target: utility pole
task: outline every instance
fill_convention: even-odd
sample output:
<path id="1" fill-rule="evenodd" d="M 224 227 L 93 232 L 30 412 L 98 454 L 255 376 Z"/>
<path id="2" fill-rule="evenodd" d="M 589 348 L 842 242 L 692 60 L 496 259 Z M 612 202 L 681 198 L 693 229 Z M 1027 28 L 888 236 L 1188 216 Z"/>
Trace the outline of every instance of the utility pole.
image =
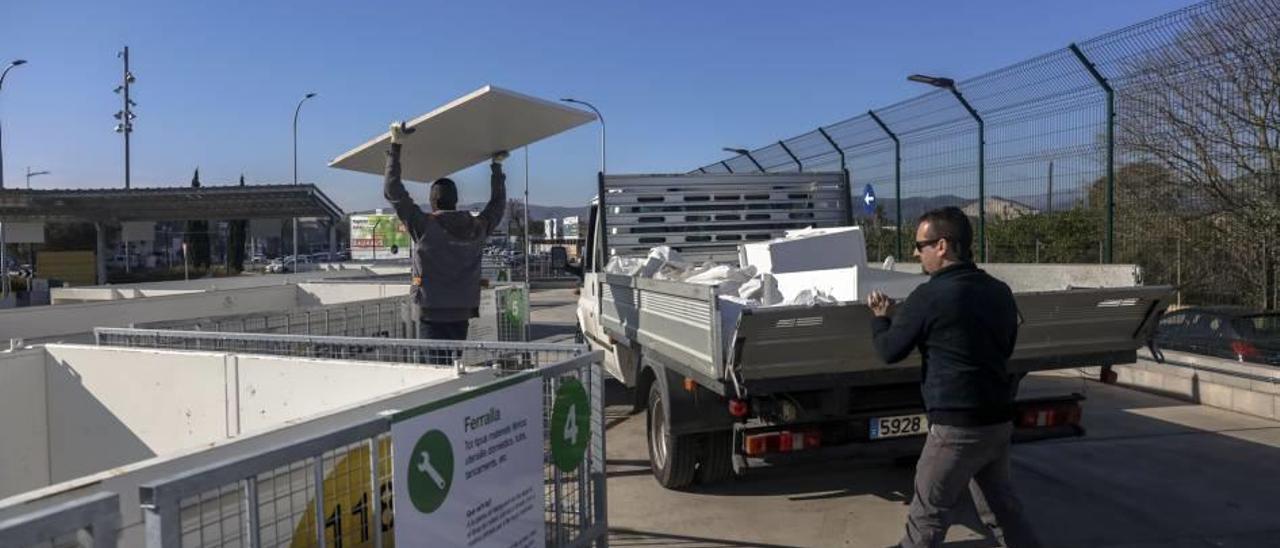
<path id="1" fill-rule="evenodd" d="M 131 188 L 131 157 L 130 142 L 132 129 L 132 120 L 136 118 L 132 111 L 133 107 L 138 106 L 130 99 L 131 86 L 137 80 L 130 70 L 129 49 L 126 45 L 117 56 L 123 59 L 123 67 L 122 84 L 114 89 L 115 93 L 122 95 L 122 109 L 113 116 L 120 122 L 115 127 L 116 132 L 124 135 L 124 180 L 126 189 Z"/>

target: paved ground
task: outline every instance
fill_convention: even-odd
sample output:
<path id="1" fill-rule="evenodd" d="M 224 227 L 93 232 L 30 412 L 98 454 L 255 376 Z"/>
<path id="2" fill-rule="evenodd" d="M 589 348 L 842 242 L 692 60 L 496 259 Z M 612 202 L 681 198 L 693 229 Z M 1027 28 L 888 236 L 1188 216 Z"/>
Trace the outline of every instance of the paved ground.
<path id="1" fill-rule="evenodd" d="M 1074 371 L 1028 378 L 1023 393 L 1085 392 L 1086 437 L 1019 445 L 1014 448 L 1015 483 L 1046 545 L 1066 547 L 1231 547 L 1280 545 L 1280 423 L 1079 379 Z M 744 547 L 749 546 L 888 546 L 899 538 L 911 490 L 911 471 L 883 461 L 843 461 L 754 470 L 749 476 L 728 484 L 689 492 L 672 492 L 659 487 L 649 473 L 642 415 L 630 416 L 625 405 L 608 406 L 609 515 L 612 546 Z M 555 338 L 573 337 L 573 291 L 549 290 L 534 292 L 533 317 L 540 335 Z M 972 509 L 965 511 L 949 534 L 947 547 L 998 546 L 981 535 Z"/>

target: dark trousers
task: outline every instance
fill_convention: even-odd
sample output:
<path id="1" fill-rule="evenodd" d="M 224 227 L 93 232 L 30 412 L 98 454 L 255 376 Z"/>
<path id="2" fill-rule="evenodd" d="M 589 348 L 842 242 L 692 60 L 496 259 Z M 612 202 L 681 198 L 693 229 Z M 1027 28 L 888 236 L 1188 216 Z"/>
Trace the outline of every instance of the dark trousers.
<path id="1" fill-rule="evenodd" d="M 1011 548 L 1040 547 L 1011 484 L 1009 451 L 1012 431 L 1011 422 L 987 426 L 965 427 L 932 424 L 915 473 L 915 494 L 910 505 L 906 530 L 900 545 L 907 548 L 941 546 L 951 522 L 953 510 L 963 498 L 970 495 L 970 480 L 976 485 L 987 505 L 1001 529 L 1006 545 Z"/>
<path id="2" fill-rule="evenodd" d="M 419 339 L 426 339 L 456 341 L 466 341 L 469 323 L 467 320 L 445 322 L 425 320 L 419 320 Z M 426 363 L 441 365 L 450 365 L 461 356 L 459 351 L 444 349 L 430 349 L 425 359 Z"/>
<path id="3" fill-rule="evenodd" d="M 419 338 L 426 339 L 462 341 L 467 339 L 467 335 L 469 323 L 468 320 L 443 322 L 426 320 L 419 321 Z"/>

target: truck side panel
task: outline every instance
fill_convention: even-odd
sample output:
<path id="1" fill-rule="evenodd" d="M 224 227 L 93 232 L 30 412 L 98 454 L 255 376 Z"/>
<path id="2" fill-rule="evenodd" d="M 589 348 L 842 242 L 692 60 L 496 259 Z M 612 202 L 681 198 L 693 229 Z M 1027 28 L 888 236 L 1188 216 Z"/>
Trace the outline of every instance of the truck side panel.
<path id="1" fill-rule="evenodd" d="M 730 357 L 739 379 L 755 392 L 812 389 L 835 382 L 855 384 L 901 381 L 904 375 L 919 375 L 919 356 L 914 354 L 900 365 L 883 364 L 870 346 L 870 310 L 862 303 L 811 307 L 775 307 L 751 310 L 740 317 L 735 336 L 734 352 Z M 1022 318 L 1018 342 L 1008 368 L 1013 373 L 1050 369 L 1132 362 L 1136 348 L 1141 346 L 1160 311 L 1166 307 L 1173 290 L 1167 286 L 1073 290 L 1015 295 Z"/>
<path id="2" fill-rule="evenodd" d="M 722 352 L 720 346 L 719 318 L 714 291 L 711 287 L 615 275 L 605 275 L 601 285 L 601 303 L 600 320 L 604 330 L 612 336 L 641 346 L 645 354 L 655 352 L 674 362 L 690 368 L 692 372 L 710 379 L 720 379 L 718 364 L 722 363 Z"/>

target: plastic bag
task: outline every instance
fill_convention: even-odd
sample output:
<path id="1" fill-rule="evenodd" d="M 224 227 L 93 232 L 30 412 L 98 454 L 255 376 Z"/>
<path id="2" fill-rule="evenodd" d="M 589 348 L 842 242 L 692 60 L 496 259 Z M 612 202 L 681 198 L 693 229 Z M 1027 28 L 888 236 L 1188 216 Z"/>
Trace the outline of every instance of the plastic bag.
<path id="1" fill-rule="evenodd" d="M 791 305 L 806 305 L 831 304 L 839 302 L 835 297 L 820 289 L 806 289 L 799 292 L 793 299 L 789 300 L 786 304 Z"/>
<path id="2" fill-rule="evenodd" d="M 683 260 L 679 253 L 668 246 L 659 246 L 651 249 L 648 255 L 643 260 L 643 264 L 636 275 L 641 277 L 671 280 L 678 279 L 683 272 L 689 269 L 690 265 Z"/>
<path id="3" fill-rule="evenodd" d="M 748 281 L 742 284 L 738 293 L 739 297 L 757 302 L 764 306 L 779 304 L 784 300 L 778 288 L 777 281 L 772 274 L 762 273 L 753 277 Z"/>
<path id="4" fill-rule="evenodd" d="M 635 276 L 644 264 L 646 258 L 634 257 L 613 256 L 607 264 L 604 270 L 606 273 L 631 276 Z"/>

